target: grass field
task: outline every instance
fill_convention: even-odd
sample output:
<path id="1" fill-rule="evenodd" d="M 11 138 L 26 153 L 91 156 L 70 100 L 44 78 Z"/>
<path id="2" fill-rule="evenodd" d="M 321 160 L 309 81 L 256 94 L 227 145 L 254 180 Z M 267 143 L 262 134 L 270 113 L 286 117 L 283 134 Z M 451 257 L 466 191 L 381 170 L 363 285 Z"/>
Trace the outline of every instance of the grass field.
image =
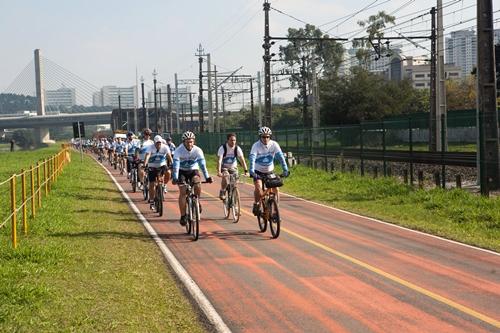
<path id="1" fill-rule="evenodd" d="M 164 262 L 160 251 L 122 199 L 115 186 L 101 168 L 87 156 L 81 164 L 78 155 L 73 154 L 73 160 L 57 181 L 34 221 L 30 223 L 30 230 L 27 236 L 19 236 L 18 250 L 11 249 L 9 228 L 0 229 L 0 332 L 150 332 L 154 331 L 175 332 L 200 332 L 204 330 L 194 309 L 182 293 Z M 18 166 L 30 165 L 30 160 L 24 156 L 17 161 Z"/>

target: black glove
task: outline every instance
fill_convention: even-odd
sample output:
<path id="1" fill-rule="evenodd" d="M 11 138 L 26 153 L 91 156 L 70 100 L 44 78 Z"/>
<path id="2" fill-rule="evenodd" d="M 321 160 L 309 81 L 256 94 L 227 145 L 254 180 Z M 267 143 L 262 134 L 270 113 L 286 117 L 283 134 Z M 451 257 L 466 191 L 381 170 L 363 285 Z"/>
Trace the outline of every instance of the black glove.
<path id="1" fill-rule="evenodd" d="M 279 176 L 285 178 L 289 176 L 290 174 L 290 172 L 288 171 L 283 171 L 283 173 Z"/>
<path id="2" fill-rule="evenodd" d="M 207 183 L 212 183 L 213 181 L 212 177 L 208 177 L 206 180 Z"/>
<path id="3" fill-rule="evenodd" d="M 178 183 L 178 179 L 172 179 L 172 183 L 173 185 L 177 185 Z"/>

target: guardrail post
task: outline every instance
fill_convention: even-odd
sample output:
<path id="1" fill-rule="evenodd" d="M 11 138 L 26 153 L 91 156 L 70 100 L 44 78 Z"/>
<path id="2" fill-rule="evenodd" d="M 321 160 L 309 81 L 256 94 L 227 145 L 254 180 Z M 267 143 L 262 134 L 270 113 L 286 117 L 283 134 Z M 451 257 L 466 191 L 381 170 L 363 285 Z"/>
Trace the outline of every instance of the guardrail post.
<path id="1" fill-rule="evenodd" d="M 387 170 L 386 151 L 386 132 L 385 123 L 383 120 L 382 125 L 382 135 L 383 153 L 383 169 L 384 177 L 388 176 L 387 175 Z"/>
<path id="2" fill-rule="evenodd" d="M 23 218 L 22 216 L 23 222 L 23 230 L 24 234 L 27 234 L 28 229 L 27 224 L 27 211 L 26 192 L 26 174 L 24 169 L 21 169 L 22 174 L 21 175 L 21 182 L 22 190 L 21 192 L 22 196 Z"/>
<path id="3" fill-rule="evenodd" d="M 376 165 L 374 168 L 374 178 L 378 178 L 378 168 Z"/>
<path id="4" fill-rule="evenodd" d="M 440 175 L 439 171 L 436 171 L 434 174 L 434 179 L 436 187 L 440 187 Z"/>
<path id="5" fill-rule="evenodd" d="M 11 198 L 11 227 L 12 237 L 11 235 L 13 247 L 16 248 L 17 246 L 17 231 L 16 229 L 17 225 L 16 198 L 16 176 L 12 175 L 10 184 Z"/>
<path id="6" fill-rule="evenodd" d="M 408 170 L 406 169 L 404 169 L 403 172 L 404 183 L 407 184 L 408 184 Z"/>
<path id="7" fill-rule="evenodd" d="M 418 172 L 418 187 L 422 189 L 423 188 L 423 184 L 424 178 L 423 172 L 424 171 L 420 170 Z"/>
<path id="8" fill-rule="evenodd" d="M 33 165 L 32 164 L 30 168 L 31 172 L 30 182 L 31 186 L 31 208 L 32 218 L 35 218 L 36 214 L 35 201 L 35 174 Z"/>
<path id="9" fill-rule="evenodd" d="M 458 174 L 456 176 L 456 187 L 458 188 L 462 188 L 462 183 L 461 176 L 462 175 Z"/>

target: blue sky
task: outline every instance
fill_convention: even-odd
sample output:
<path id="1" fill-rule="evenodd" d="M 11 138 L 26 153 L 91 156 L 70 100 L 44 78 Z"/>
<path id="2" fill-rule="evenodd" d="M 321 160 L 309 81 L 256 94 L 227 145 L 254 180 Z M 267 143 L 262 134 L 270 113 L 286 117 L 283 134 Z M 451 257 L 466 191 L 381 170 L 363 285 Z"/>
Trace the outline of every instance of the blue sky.
<path id="1" fill-rule="evenodd" d="M 0 92 L 6 89 L 32 58 L 34 49 L 40 48 L 44 56 L 99 87 L 105 85 L 131 86 L 135 84 L 135 68 L 148 81 L 152 80 L 152 70 L 156 68 L 159 80 L 170 84 L 176 71 L 181 78 L 195 78 L 197 74 L 197 59 L 193 56 L 199 43 L 211 54 L 213 63 L 217 64 L 219 70 L 226 71 L 243 66 L 242 74 L 255 74 L 262 66 L 262 51 L 263 21 L 262 0 L 162 1 L 158 0 L 142 1 L 91 0 L 87 1 L 53 0 L 36 1 L 32 0 L 0 0 Z M 349 33 L 357 29 L 356 21 L 380 10 L 389 12 L 396 11 L 395 17 L 404 16 L 435 5 L 435 1 L 427 0 L 349 0 L 271 0 L 272 6 L 301 20 L 318 25 L 340 18 L 372 4 L 377 6 L 362 12 L 332 30 L 332 35 Z M 455 3 L 447 9 L 446 24 L 458 24 L 449 31 L 473 26 L 476 22 L 458 23 L 475 16 L 475 9 L 462 9 L 474 4 L 475 0 L 451 1 Z M 303 23 L 271 10 L 271 35 L 284 36 L 288 27 L 302 27 Z M 414 31 L 428 27 L 416 20 L 405 29 Z M 408 53 L 423 53 L 413 47 L 408 47 Z M 499 9 L 498 1 L 494 1 L 494 11 Z M 322 26 L 326 31 L 334 25 Z M 414 16 L 403 17 L 399 23 Z"/>

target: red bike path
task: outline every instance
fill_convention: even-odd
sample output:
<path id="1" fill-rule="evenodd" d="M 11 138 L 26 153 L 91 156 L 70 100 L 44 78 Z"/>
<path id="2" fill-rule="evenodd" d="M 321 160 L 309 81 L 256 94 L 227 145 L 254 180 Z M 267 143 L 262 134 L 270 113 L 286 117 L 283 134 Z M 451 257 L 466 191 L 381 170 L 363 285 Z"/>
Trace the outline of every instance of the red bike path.
<path id="1" fill-rule="evenodd" d="M 108 169 L 210 301 L 232 332 L 500 332 L 500 255 L 405 229 L 282 194 L 280 200 L 282 230 L 278 239 L 271 239 L 269 229 L 264 233 L 259 233 L 256 219 L 251 213 L 253 186 L 240 184 L 242 214 L 238 224 L 223 218 L 222 202 L 217 198 L 219 183 L 203 184 L 201 201 L 203 209 L 198 242 L 192 241 L 179 224 L 178 195 L 177 187 L 169 183 L 164 203 L 164 217 L 159 217 L 144 201 L 140 192 L 132 193 L 128 179 L 108 167 Z M 282 190 L 286 192 L 286 183 Z"/>

